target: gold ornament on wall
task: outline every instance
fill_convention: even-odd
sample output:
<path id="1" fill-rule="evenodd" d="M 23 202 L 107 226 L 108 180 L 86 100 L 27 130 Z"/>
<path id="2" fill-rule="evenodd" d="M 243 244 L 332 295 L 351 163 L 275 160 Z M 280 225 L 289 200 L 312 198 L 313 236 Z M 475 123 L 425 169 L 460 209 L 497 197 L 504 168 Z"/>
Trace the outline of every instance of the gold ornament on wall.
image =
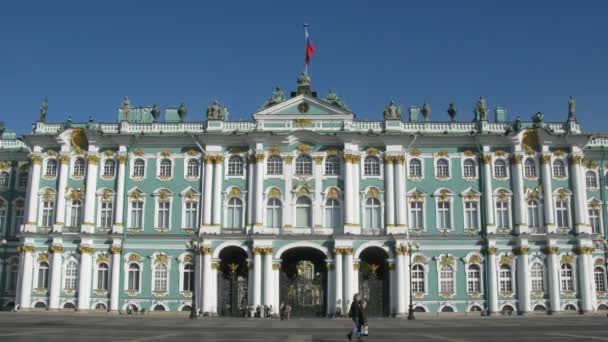
<path id="1" fill-rule="evenodd" d="M 228 194 L 228 197 L 231 198 L 239 198 L 241 197 L 241 193 L 240 189 L 236 187 L 232 187 Z"/>
<path id="2" fill-rule="evenodd" d="M 369 197 L 379 199 L 380 197 L 380 192 L 377 188 L 373 187 L 370 187 L 367 192 L 367 197 Z"/>
<path id="3" fill-rule="evenodd" d="M 272 145 L 274 146 L 270 146 L 268 150 L 269 154 L 277 155 L 281 153 L 281 148 L 277 145 Z"/>
<path id="4" fill-rule="evenodd" d="M 138 148 L 134 150 L 133 153 L 134 155 L 138 156 L 142 156 L 144 155 L 144 151 L 142 149 Z"/>
<path id="5" fill-rule="evenodd" d="M 269 190 L 268 194 L 268 198 L 280 198 L 281 196 L 281 192 L 278 188 L 274 187 L 273 187 Z"/>
<path id="6" fill-rule="evenodd" d="M 499 265 L 503 266 L 504 265 L 510 266 L 512 263 L 512 258 L 510 256 L 506 255 L 502 255 L 499 261 Z"/>
<path id="7" fill-rule="evenodd" d="M 409 154 L 411 155 L 409 156 L 417 157 L 421 155 L 421 151 L 419 149 L 415 148 L 411 150 L 410 150 Z"/>
<path id="8" fill-rule="evenodd" d="M 70 142 L 71 146 L 77 148 L 81 150 L 87 150 L 88 148 L 88 140 L 86 135 L 83 129 L 78 128 L 74 128 L 70 135 Z"/>
<path id="9" fill-rule="evenodd" d="M 296 149 L 301 153 L 309 153 L 311 150 L 310 146 L 307 144 L 299 144 Z"/>

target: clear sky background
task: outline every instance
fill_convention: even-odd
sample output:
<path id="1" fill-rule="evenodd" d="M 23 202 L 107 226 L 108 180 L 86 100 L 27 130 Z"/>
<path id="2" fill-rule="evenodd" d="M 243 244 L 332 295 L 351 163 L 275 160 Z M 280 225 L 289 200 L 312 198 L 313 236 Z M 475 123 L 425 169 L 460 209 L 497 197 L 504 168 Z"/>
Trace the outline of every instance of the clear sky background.
<path id="1" fill-rule="evenodd" d="M 542 111 L 547 121 L 566 120 L 568 95 L 574 96 L 577 102 L 577 117 L 586 130 L 608 131 L 608 1 L 312 1 L 48 1 L 8 0 L 0 3 L 0 117 L 9 129 L 25 134 L 39 115 L 40 102 L 46 96 L 49 102 L 48 122 L 64 122 L 69 114 L 77 121 L 85 121 L 92 114 L 97 121 L 115 121 L 123 96 L 130 96 L 132 106 L 157 104 L 164 108 L 184 102 L 189 108 L 187 121 L 203 121 L 205 110 L 215 98 L 229 106 L 231 119 L 247 121 L 271 94 L 275 85 L 281 86 L 286 93 L 295 89 L 297 75 L 302 69 L 304 54 L 302 22 L 309 22 L 311 37 L 317 49 L 309 71 L 313 87 L 323 98 L 331 87 L 362 120 L 381 120 L 383 107 L 392 99 L 405 108 L 428 100 L 432 108 L 431 120 L 448 120 L 446 110 L 450 101 L 456 102 L 459 120 L 470 121 L 476 100 L 481 95 L 485 96 L 489 107 L 505 106 L 512 121 L 518 114 L 527 121 L 536 111 Z"/>

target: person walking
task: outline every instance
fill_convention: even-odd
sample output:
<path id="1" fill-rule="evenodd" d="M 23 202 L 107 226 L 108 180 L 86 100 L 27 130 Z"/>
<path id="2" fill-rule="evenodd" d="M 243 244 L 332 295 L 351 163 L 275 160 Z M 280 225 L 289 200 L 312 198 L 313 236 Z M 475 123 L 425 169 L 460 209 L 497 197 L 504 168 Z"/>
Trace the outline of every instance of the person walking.
<path id="1" fill-rule="evenodd" d="M 353 326 L 351 330 L 347 335 L 348 340 L 351 341 L 354 336 L 356 336 L 360 342 L 361 338 L 359 333 L 361 325 L 364 323 L 365 318 L 361 304 L 360 298 L 358 294 L 354 294 L 353 298 L 348 315 L 350 316 L 353 322 Z"/>

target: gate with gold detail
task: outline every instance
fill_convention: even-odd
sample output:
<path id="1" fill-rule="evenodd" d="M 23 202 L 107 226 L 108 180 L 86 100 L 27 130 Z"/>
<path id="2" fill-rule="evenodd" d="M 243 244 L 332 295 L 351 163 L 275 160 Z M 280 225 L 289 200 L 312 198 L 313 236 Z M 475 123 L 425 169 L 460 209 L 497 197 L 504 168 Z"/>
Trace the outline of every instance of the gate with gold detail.
<path id="1" fill-rule="evenodd" d="M 238 263 L 229 263 L 225 264 L 220 264 L 220 269 L 218 273 L 218 314 L 224 316 L 244 317 L 247 307 L 247 279 L 248 271 L 246 263 L 236 264 Z"/>
<path id="2" fill-rule="evenodd" d="M 312 261 L 302 260 L 298 262 L 284 265 L 281 274 L 281 281 L 280 296 L 281 302 L 291 306 L 291 316 L 300 317 L 321 317 L 325 315 L 325 294 L 326 272 L 322 271 Z"/>
<path id="3" fill-rule="evenodd" d="M 388 273 L 385 265 L 375 264 L 369 264 L 361 260 L 359 268 L 359 293 L 362 301 L 365 302 L 365 311 L 368 316 L 374 317 L 387 316 L 390 314 L 389 305 L 389 290 Z"/>

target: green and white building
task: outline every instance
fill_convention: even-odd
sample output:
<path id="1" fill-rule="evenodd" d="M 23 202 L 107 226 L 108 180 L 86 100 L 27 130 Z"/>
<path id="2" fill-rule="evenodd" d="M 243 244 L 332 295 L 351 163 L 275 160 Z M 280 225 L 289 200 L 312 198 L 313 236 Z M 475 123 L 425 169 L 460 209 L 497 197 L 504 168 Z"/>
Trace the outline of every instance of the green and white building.
<path id="1" fill-rule="evenodd" d="M 574 100 L 560 122 L 546 122 L 540 112 L 530 121 L 508 121 L 505 108 L 496 108 L 492 114 L 481 97 L 470 122 L 430 121 L 430 106 L 410 107 L 402 118 L 401 109 L 392 103 L 385 108 L 383 121 L 359 121 L 333 91 L 324 99 L 311 90 L 309 76 L 300 75 L 296 91 L 287 99 L 279 89 L 253 116 L 253 121 L 229 121 L 227 109 L 216 103 L 207 110 L 207 121 L 185 121 L 186 107 L 165 109 L 163 121 L 158 106 L 132 108 L 127 99 L 119 109 L 117 122 L 56 123 L 36 122 L 31 133 L 16 141 L 15 134 L 4 132 L 0 141 L 0 226 L 3 242 L 0 251 L 0 306 L 26 309 L 189 311 L 194 301 L 199 312 L 210 315 L 244 315 L 247 306 L 269 305 L 275 313 L 282 302 L 292 305 L 294 316 L 324 316 L 347 310 L 353 294 L 360 293 L 367 302 L 370 315 L 403 316 L 411 303 L 415 311 L 432 313 L 483 311 L 493 314 L 511 310 L 521 313 L 575 311 L 586 313 L 608 309 L 606 275 L 605 210 L 608 134 L 583 133 L 575 118 Z"/>

